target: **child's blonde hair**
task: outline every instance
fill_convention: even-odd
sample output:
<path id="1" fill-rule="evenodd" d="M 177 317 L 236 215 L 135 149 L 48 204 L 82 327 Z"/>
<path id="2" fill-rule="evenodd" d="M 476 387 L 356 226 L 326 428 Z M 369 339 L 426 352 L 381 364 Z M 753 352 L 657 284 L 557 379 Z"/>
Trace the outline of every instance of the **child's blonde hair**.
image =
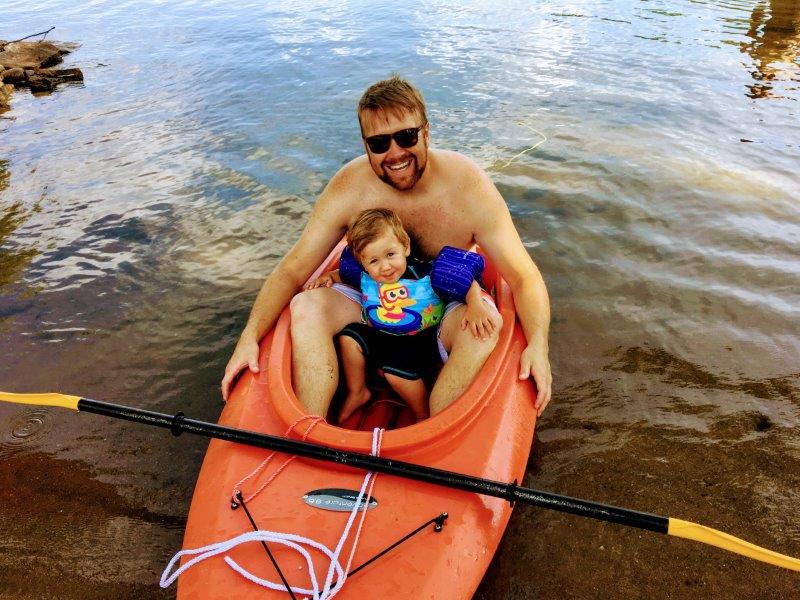
<path id="1" fill-rule="evenodd" d="M 399 241 L 403 244 L 404 248 L 409 248 L 410 239 L 395 211 L 388 209 L 381 208 L 364 210 L 353 219 L 349 226 L 346 237 L 348 245 L 355 256 L 359 258 L 365 247 L 385 232 L 386 228 L 390 228 Z"/>

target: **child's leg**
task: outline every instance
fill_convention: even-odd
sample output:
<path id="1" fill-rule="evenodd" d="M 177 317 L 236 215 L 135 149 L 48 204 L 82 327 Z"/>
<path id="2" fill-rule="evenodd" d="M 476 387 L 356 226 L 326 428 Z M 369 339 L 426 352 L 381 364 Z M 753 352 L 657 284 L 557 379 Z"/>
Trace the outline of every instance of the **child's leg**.
<path id="1" fill-rule="evenodd" d="M 347 389 L 347 395 L 339 415 L 338 422 L 340 424 L 353 414 L 352 413 L 368 401 L 370 397 L 370 392 L 366 385 L 366 361 L 361 347 L 357 341 L 350 336 L 340 335 L 339 340 L 340 355 Z"/>
<path id="2" fill-rule="evenodd" d="M 419 421 L 429 417 L 429 412 L 428 393 L 425 385 L 422 379 L 409 380 L 386 372 L 385 376 L 387 381 L 392 388 L 410 407 Z"/>

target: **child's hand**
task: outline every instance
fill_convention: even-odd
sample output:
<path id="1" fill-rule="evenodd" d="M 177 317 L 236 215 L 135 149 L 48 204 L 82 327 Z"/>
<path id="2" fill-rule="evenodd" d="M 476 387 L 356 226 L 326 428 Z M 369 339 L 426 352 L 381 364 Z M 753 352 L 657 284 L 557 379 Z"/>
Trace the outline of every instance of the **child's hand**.
<path id="1" fill-rule="evenodd" d="M 467 303 L 466 308 L 461 324 L 462 330 L 468 328 L 476 339 L 485 340 L 491 335 L 498 325 L 499 321 L 497 313 L 488 306 L 482 299 Z"/>
<path id="2" fill-rule="evenodd" d="M 329 272 L 324 274 L 315 280 L 304 285 L 303 290 L 308 290 L 317 288 L 322 287 L 330 287 L 336 282 L 334 278 L 333 273 Z"/>

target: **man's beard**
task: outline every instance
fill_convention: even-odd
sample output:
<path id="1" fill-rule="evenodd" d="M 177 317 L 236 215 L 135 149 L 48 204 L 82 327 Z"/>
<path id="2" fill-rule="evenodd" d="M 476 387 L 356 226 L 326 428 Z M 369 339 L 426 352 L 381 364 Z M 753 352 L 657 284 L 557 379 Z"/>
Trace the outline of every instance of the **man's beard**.
<path id="1" fill-rule="evenodd" d="M 410 156 L 414 169 L 413 174 L 408 183 L 404 182 L 402 186 L 392 179 L 388 167 L 381 165 L 381 169 L 382 173 L 380 178 L 383 182 L 400 191 L 404 191 L 413 188 L 422 176 L 426 166 L 420 167 L 417 157 L 413 155 Z"/>

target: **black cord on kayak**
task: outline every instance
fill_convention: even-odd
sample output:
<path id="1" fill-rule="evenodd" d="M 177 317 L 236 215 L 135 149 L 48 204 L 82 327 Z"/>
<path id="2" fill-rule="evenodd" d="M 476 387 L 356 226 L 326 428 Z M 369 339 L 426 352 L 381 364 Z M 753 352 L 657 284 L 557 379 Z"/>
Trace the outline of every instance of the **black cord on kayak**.
<path id="1" fill-rule="evenodd" d="M 289 584 L 277 563 L 266 542 L 262 539 L 261 543 L 283 583 L 292 600 L 297 600 Z M 237 491 L 237 499 L 244 510 L 255 532 L 260 530 L 259 529 L 245 503 L 241 491 Z"/>
<path id="2" fill-rule="evenodd" d="M 448 516 L 448 512 L 442 512 L 441 514 L 427 521 L 405 536 L 349 572 L 346 577 L 350 577 L 381 557 L 396 547 L 421 531 L 430 525 L 435 524 L 434 530 L 440 533 Z M 336 585 L 337 581 L 333 581 L 328 589 L 332 589 Z"/>

